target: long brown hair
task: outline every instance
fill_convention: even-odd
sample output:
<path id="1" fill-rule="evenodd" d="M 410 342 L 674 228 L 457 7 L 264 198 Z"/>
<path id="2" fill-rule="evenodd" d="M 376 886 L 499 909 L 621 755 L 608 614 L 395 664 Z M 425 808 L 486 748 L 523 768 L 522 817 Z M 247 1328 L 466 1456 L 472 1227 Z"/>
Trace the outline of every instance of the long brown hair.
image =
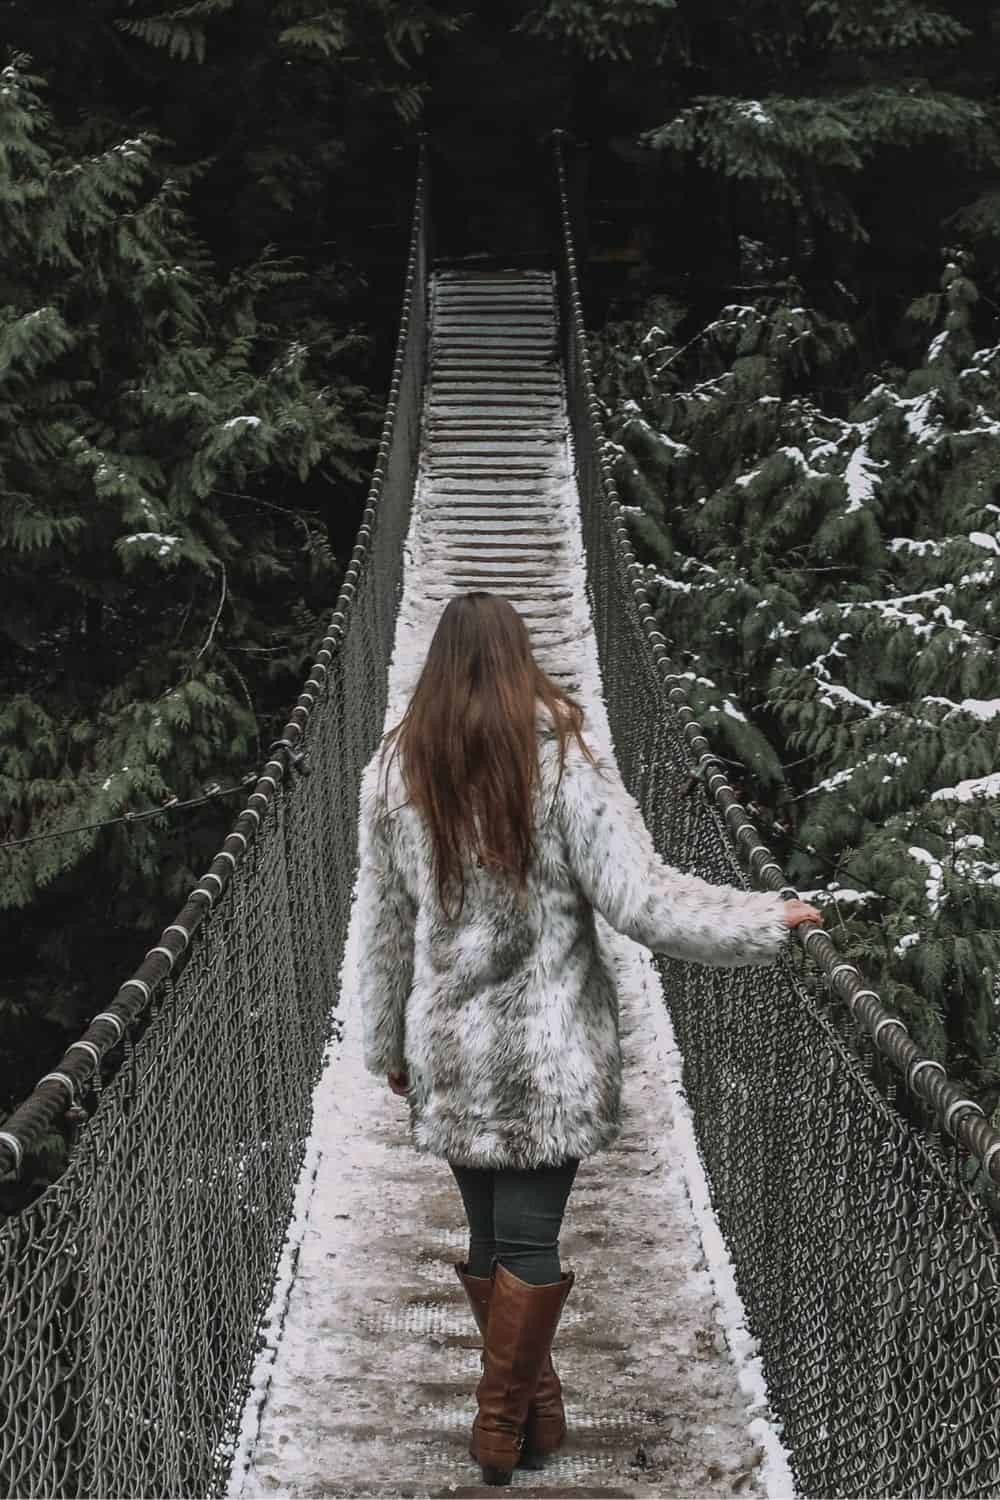
<path id="1" fill-rule="evenodd" d="M 570 738 L 575 739 L 588 759 L 594 759 L 583 738 L 583 709 L 537 666 L 524 620 L 507 600 L 481 590 L 452 598 L 442 613 L 411 701 L 401 722 L 384 737 L 384 764 L 397 755 L 409 802 L 422 814 L 431 835 L 438 895 L 445 913 L 459 916 L 465 899 L 464 861 L 469 858 L 507 875 L 521 893 L 524 889 L 534 854 L 534 795 L 539 779 L 537 711 L 539 703 L 548 710 L 558 738 L 560 776 Z"/>

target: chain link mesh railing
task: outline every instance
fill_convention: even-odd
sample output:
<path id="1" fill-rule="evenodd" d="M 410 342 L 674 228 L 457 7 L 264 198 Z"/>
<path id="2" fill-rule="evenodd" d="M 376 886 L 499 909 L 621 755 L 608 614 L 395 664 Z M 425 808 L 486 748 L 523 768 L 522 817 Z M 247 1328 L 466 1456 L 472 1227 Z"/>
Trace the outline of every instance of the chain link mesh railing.
<path id="1" fill-rule="evenodd" d="M 772 969 L 726 971 L 662 962 L 663 985 L 685 1061 L 684 1079 L 717 1212 L 801 1491 L 808 1496 L 994 1496 L 1000 1493 L 1000 1429 L 995 1410 L 1000 1380 L 1000 1256 L 986 1201 L 1000 1174 L 1000 1138 L 936 1063 L 921 1057 L 905 1031 L 823 933 L 812 929 L 801 954 Z M 578 281 L 562 137 L 556 137 L 556 168 L 563 241 L 560 272 L 562 330 L 593 611 L 609 715 L 621 769 L 666 859 L 714 881 L 745 883 L 740 850 L 761 885 L 792 894 L 778 865 L 740 807 L 691 712 L 646 599 L 614 490 L 590 368 Z"/>
<path id="2" fill-rule="evenodd" d="M 335 1004 L 355 872 L 359 778 L 380 737 L 418 447 L 425 357 L 428 242 L 425 172 L 421 155 L 401 327 L 383 435 L 363 523 L 328 635 L 271 760 L 209 871 L 137 973 L 0 1131 L 0 1172 L 17 1168 L 43 1130 L 92 1089 L 101 1059 L 118 1045 L 124 1054 L 61 1178 L 24 1211 L 0 1225 L 0 1492 L 10 1497 L 207 1496 L 223 1489 L 263 1311 L 268 1302 L 310 1124 L 310 1102 Z"/>

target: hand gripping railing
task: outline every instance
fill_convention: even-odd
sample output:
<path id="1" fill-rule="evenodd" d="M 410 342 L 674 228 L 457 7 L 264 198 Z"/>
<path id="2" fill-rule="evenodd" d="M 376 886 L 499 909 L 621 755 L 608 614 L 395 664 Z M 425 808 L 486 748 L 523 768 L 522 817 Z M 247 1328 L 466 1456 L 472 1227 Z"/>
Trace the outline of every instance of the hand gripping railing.
<path id="1" fill-rule="evenodd" d="M 716 1205 L 800 1484 L 812 1495 L 991 1495 L 1000 1491 L 1000 1434 L 990 1393 L 1000 1380 L 1000 1291 L 996 1237 L 981 1195 L 968 1192 L 968 1181 L 1000 1183 L 1000 1136 L 939 1063 L 922 1055 L 905 1028 L 821 928 L 797 929 L 806 962 L 783 961 L 776 970 L 721 972 L 663 963 L 666 992 L 685 1057 L 685 1079 Z M 586 343 L 562 134 L 554 144 L 561 237 L 560 286 L 564 348 L 591 593 L 609 711 L 620 764 L 665 857 L 713 880 L 744 880 L 747 866 L 759 885 L 790 897 L 796 894 L 739 801 L 692 710 L 649 603 L 618 500 Z"/>
<path id="2" fill-rule="evenodd" d="M 82 1098 L 92 1103 L 106 1053 L 122 1043 L 125 1056 L 77 1141 L 64 1174 L 23 1211 L 0 1224 L 0 1493 L 12 1496 L 211 1495 L 223 1488 L 263 1310 L 268 1302 L 310 1125 L 311 1095 L 332 1024 L 356 864 L 358 786 L 384 725 L 387 673 L 402 579 L 402 555 L 417 459 L 425 361 L 428 218 L 424 155 L 421 149 L 401 323 L 384 425 L 366 508 L 332 620 L 301 694 L 241 815 L 182 909 L 137 970 L 0 1131 L 0 1168 L 18 1170 L 43 1132 Z"/>

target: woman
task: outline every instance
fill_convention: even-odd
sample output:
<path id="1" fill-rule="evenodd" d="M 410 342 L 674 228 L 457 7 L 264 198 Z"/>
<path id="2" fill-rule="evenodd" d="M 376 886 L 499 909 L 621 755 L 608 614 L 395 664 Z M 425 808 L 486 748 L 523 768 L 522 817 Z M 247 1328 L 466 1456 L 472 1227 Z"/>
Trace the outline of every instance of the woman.
<path id="1" fill-rule="evenodd" d="M 469 593 L 446 605 L 408 709 L 369 767 L 363 787 L 359 905 L 362 924 L 360 985 L 366 1067 L 409 1101 L 415 1147 L 446 1159 L 456 1178 L 470 1225 L 468 1260 L 456 1267 L 485 1341 L 471 1451 L 489 1484 L 506 1484 L 516 1464 L 536 1467 L 562 1444 L 566 1429 L 559 1381 L 550 1359 L 551 1343 L 574 1275 L 561 1272 L 557 1242 L 578 1160 L 611 1144 L 619 1131 L 621 1076 L 617 995 L 599 946 L 594 913 L 653 951 L 713 965 L 773 963 L 792 925 L 820 917 L 805 903 L 708 883 L 665 866 L 613 766 L 594 757 L 583 733 L 583 711 L 536 666 L 525 624 L 509 602 L 486 593 Z"/>

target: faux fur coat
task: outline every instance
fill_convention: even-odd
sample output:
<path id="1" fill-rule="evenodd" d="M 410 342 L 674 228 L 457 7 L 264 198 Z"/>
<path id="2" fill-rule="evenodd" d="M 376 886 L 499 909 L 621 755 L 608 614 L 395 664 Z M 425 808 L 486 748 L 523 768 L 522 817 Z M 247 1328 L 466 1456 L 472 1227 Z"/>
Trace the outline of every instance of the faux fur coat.
<path id="1" fill-rule="evenodd" d="M 681 959 L 728 967 L 773 962 L 788 934 L 779 896 L 711 884 L 662 863 L 638 809 L 611 763 L 590 764 L 572 741 L 560 780 L 556 737 L 541 730 L 536 855 L 525 901 L 494 873 L 469 865 L 464 910 L 452 921 L 437 899 L 430 841 L 421 816 L 408 804 L 396 762 L 386 784 L 376 755 L 365 774 L 362 793 L 359 916 L 362 924 L 360 990 L 366 1067 L 375 1075 L 407 1069 L 414 1145 L 465 1166 L 530 1168 L 586 1156 L 611 1144 L 620 1129 L 621 1066 L 617 993 L 595 927 L 595 909 L 616 929 L 651 949 Z"/>

